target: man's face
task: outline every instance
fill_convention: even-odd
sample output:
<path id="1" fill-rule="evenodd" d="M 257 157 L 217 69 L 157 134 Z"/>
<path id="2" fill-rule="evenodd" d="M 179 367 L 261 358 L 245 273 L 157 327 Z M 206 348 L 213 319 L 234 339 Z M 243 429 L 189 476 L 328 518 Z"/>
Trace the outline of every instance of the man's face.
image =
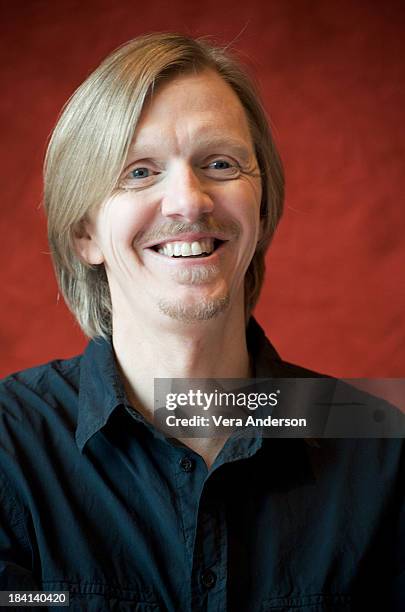
<path id="1" fill-rule="evenodd" d="M 144 109 L 129 151 L 118 189 L 88 220 L 85 235 L 78 239 L 78 250 L 90 264 L 104 263 L 110 287 L 114 322 L 123 317 L 144 322 L 163 318 L 186 322 L 206 320 L 237 306 L 243 311 L 244 277 L 255 250 L 260 230 L 261 179 L 244 109 L 233 90 L 215 72 L 207 70 L 202 73 L 178 76 L 158 88 Z"/>

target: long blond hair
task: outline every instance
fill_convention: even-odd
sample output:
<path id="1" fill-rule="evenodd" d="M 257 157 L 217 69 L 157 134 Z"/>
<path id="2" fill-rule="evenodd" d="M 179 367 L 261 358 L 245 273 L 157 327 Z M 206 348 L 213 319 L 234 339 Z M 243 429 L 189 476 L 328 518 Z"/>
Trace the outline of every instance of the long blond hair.
<path id="1" fill-rule="evenodd" d="M 85 263 L 77 255 L 74 246 L 74 235 L 87 213 L 102 203 L 116 188 L 139 117 L 151 91 L 164 79 L 188 72 L 196 72 L 209 68 L 213 69 L 232 87 L 245 109 L 262 178 L 262 192 L 261 213 L 263 233 L 245 277 L 245 307 L 247 320 L 257 301 L 264 277 L 265 253 L 282 213 L 284 196 L 284 181 L 282 165 L 254 84 L 240 64 L 229 52 L 203 38 L 196 39 L 173 33 L 156 33 L 136 38 L 122 46 L 108 56 L 77 90 L 66 104 L 52 135 L 47 152 L 44 171 L 44 204 L 48 219 L 48 237 L 57 278 L 62 294 L 85 334 L 90 337 L 111 335 L 111 299 L 104 265 L 92 266 Z"/>

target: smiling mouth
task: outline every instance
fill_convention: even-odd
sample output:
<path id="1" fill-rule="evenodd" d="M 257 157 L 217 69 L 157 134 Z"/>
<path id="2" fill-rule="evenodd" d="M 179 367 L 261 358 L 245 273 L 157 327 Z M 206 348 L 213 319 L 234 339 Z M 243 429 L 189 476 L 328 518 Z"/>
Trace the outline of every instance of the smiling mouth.
<path id="1" fill-rule="evenodd" d="M 204 258 L 209 256 L 226 241 L 212 238 L 205 238 L 200 240 L 188 241 L 177 241 L 167 242 L 153 246 L 152 249 L 156 252 L 164 256 L 172 258 Z"/>

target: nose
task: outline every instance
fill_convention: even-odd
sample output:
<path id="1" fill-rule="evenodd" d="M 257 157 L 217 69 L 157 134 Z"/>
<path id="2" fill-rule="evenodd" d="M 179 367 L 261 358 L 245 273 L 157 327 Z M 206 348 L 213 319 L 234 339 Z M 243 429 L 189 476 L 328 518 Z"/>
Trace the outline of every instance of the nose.
<path id="1" fill-rule="evenodd" d="M 190 223 L 197 221 L 203 214 L 212 212 L 214 205 L 213 201 L 210 195 L 204 190 L 202 182 L 191 165 L 184 163 L 178 163 L 168 174 L 163 196 L 161 202 L 161 211 L 163 216 L 184 220 Z"/>

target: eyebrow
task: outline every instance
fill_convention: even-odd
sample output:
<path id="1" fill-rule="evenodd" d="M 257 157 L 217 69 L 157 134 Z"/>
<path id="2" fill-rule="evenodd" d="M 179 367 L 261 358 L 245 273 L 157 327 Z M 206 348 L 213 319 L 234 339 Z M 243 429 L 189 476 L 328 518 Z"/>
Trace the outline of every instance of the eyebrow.
<path id="1" fill-rule="evenodd" d="M 196 143 L 194 147 L 193 154 L 200 154 L 205 152 L 209 149 L 220 154 L 221 149 L 231 150 L 245 162 L 248 162 L 254 152 L 253 144 L 248 143 L 238 138 L 228 136 L 200 134 L 202 135 L 196 135 L 194 139 Z M 128 159 L 135 158 L 139 158 L 160 157 L 161 153 L 160 144 L 151 142 L 139 143 L 135 142 L 130 148 L 128 154 Z M 131 162 L 126 165 L 130 165 Z"/>
<path id="2" fill-rule="evenodd" d="M 204 134 L 197 139 L 199 149 L 204 150 L 211 148 L 218 149 L 231 149 L 242 158 L 246 161 L 248 161 L 253 151 L 253 145 L 246 143 L 242 140 L 233 137 L 221 136 L 207 137 Z"/>

